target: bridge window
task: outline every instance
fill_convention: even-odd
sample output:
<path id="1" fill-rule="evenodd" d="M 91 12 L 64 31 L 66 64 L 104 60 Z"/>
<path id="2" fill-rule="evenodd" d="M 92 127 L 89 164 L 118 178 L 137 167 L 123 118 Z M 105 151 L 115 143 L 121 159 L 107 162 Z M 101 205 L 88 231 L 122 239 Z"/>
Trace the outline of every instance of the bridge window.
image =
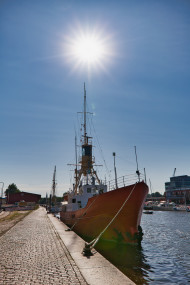
<path id="1" fill-rule="evenodd" d="M 85 145 L 87 146 L 83 146 L 82 149 L 82 156 L 92 156 L 92 146 L 90 145 Z"/>
<path id="2" fill-rule="evenodd" d="M 91 188 L 87 188 L 87 193 L 91 193 Z"/>

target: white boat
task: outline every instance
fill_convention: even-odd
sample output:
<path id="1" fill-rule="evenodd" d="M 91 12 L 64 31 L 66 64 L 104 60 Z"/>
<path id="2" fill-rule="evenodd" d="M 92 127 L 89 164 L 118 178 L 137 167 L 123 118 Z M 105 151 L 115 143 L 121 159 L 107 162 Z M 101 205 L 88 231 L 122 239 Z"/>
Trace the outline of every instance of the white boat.
<path id="1" fill-rule="evenodd" d="M 177 205 L 173 202 L 167 203 L 169 202 L 162 201 L 164 202 L 161 202 L 157 205 L 153 205 L 153 210 L 156 211 L 174 211 L 174 210 L 176 206 Z"/>

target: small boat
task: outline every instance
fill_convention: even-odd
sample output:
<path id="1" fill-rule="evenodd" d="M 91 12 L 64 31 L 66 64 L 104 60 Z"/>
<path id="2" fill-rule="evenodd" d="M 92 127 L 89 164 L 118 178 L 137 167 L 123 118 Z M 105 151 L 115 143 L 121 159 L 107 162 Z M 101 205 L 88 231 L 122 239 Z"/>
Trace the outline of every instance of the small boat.
<path id="1" fill-rule="evenodd" d="M 73 189 L 63 196 L 65 201 L 60 212 L 60 219 L 87 242 L 90 242 L 98 237 L 103 241 L 108 241 L 122 243 L 139 243 L 142 239 L 143 234 L 140 225 L 143 208 L 148 191 L 148 185 L 142 180 L 140 172 L 138 170 L 134 174 L 132 184 L 130 179 L 130 175 L 122 177 L 121 179 L 117 178 L 107 185 L 99 179 L 97 172 L 94 170 L 95 160 L 94 156 L 92 154 L 92 137 L 87 136 L 86 121 L 86 95 L 85 84 L 84 87 L 84 98 L 83 125 L 82 123 L 83 130 L 81 150 L 81 155 L 78 162 L 76 157 L 75 180 L 73 185 Z M 115 167 L 115 155 L 114 157 L 114 165 Z M 127 178 L 129 184 L 127 186 Z M 116 174 L 116 168 L 114 167 L 115 171 Z"/>
<path id="2" fill-rule="evenodd" d="M 155 204 L 151 201 L 147 201 L 149 202 L 145 202 L 144 209 L 145 210 L 153 210 L 153 205 Z"/>
<path id="3" fill-rule="evenodd" d="M 187 212 L 190 212 L 190 206 L 187 206 L 186 209 Z"/>
<path id="4" fill-rule="evenodd" d="M 153 211 L 147 210 L 142 213 L 146 214 L 153 214 Z"/>
<path id="5" fill-rule="evenodd" d="M 169 203 L 165 201 L 160 202 L 158 205 L 153 205 L 153 210 L 156 211 L 171 211 L 178 210 L 176 207 L 175 203 L 171 202 Z"/>

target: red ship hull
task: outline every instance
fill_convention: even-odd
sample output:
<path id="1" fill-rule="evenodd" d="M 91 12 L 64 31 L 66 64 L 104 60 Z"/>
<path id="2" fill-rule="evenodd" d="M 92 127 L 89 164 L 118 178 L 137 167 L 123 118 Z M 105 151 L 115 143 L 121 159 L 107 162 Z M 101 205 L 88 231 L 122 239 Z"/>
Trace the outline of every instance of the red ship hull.
<path id="1" fill-rule="evenodd" d="M 132 185 L 127 186 L 90 198 L 85 208 L 74 211 L 67 212 L 61 211 L 60 215 L 61 221 L 68 225 L 74 231 L 85 240 L 89 242 L 95 238 L 97 238 L 115 216 L 115 218 L 106 230 L 101 237 L 102 240 L 107 241 L 112 241 L 122 243 L 138 243 L 139 236 L 138 227 L 140 224 L 144 203 L 148 192 L 148 187 L 143 181 Z"/>

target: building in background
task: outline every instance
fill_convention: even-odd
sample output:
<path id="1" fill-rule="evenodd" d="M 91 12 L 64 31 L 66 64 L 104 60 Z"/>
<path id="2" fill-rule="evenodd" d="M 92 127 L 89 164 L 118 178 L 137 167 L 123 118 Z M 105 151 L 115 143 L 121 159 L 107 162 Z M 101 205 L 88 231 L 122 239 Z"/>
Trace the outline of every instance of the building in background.
<path id="1" fill-rule="evenodd" d="M 166 182 L 165 185 L 165 192 L 166 200 L 170 202 L 174 202 L 177 204 L 183 204 L 190 203 L 190 176 L 186 175 L 181 175 L 183 176 L 176 176 L 170 177 L 170 182 Z"/>
<path id="2" fill-rule="evenodd" d="M 26 192 L 19 192 L 17 193 L 9 194 L 7 197 L 7 204 L 13 204 L 24 203 L 24 202 L 28 204 L 29 203 L 36 203 L 34 204 L 38 203 L 41 198 L 41 195 L 37 194 L 30 193 Z"/>

